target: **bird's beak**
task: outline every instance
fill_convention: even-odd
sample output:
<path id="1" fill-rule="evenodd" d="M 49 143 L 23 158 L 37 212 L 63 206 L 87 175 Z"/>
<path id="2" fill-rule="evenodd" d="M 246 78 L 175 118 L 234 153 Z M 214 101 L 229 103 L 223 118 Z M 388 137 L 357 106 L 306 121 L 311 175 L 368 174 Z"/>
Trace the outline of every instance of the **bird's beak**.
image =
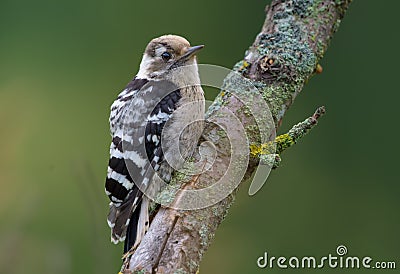
<path id="1" fill-rule="evenodd" d="M 203 45 L 199 45 L 197 46 L 189 47 L 186 52 L 181 58 L 182 59 L 186 59 L 186 60 L 193 56 L 194 55 L 205 46 Z"/>

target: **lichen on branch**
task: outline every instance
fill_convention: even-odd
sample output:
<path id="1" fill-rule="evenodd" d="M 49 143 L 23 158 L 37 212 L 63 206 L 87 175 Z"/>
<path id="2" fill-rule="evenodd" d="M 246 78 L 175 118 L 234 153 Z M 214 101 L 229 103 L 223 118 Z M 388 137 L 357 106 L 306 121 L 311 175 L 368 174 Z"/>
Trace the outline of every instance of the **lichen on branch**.
<path id="1" fill-rule="evenodd" d="M 287 149 L 295 144 L 313 128 L 316 126 L 320 117 L 325 114 L 325 107 L 319 107 L 312 116 L 301 122 L 295 125 L 286 133 L 278 136 L 272 141 L 266 143 L 260 144 L 250 144 L 250 155 L 254 157 L 258 157 L 262 163 L 273 167 L 271 168 L 276 168 L 280 165 L 281 159 L 280 154 Z"/>

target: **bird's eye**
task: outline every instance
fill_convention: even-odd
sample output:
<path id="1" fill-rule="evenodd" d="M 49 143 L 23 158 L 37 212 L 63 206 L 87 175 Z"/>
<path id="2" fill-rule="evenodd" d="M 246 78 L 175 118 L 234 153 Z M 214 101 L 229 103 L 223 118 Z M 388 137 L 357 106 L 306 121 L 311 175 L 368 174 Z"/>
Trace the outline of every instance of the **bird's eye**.
<path id="1" fill-rule="evenodd" d="M 161 54 L 161 56 L 164 61 L 169 61 L 167 60 L 171 59 L 172 56 L 171 53 L 167 52 L 165 52 Z"/>

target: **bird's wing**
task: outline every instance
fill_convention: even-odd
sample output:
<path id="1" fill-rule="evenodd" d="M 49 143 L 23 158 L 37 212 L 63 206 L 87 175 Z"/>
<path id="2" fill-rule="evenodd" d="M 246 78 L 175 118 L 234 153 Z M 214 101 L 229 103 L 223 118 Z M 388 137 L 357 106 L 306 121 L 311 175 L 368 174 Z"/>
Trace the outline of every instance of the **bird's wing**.
<path id="1" fill-rule="evenodd" d="M 116 243 L 125 240 L 126 232 L 132 216 L 134 222 L 138 222 L 139 217 L 134 214 L 139 212 L 138 206 L 142 200 L 143 192 L 139 189 L 147 189 L 155 171 L 159 168 L 158 162 L 162 161 L 163 155 L 161 148 L 161 133 L 165 124 L 171 117 L 181 97 L 179 89 L 169 81 L 149 81 L 135 78 L 119 96 L 112 106 L 110 118 L 110 125 L 113 138 L 110 149 L 110 157 L 106 181 L 106 192 L 111 201 L 108 223 L 112 230 L 112 241 Z M 129 235 L 130 239 L 135 238 Z"/>

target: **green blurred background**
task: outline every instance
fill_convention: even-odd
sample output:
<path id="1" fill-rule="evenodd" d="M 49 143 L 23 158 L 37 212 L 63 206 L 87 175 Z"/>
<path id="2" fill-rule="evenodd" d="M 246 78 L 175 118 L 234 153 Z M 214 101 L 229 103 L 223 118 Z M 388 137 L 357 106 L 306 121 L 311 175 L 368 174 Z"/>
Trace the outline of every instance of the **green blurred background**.
<path id="1" fill-rule="evenodd" d="M 116 96 L 137 71 L 143 49 L 151 38 L 166 33 L 184 34 L 193 44 L 206 44 L 199 58 L 201 63 L 216 64 L 230 68 L 240 59 L 259 31 L 264 19 L 263 8 L 269 1 L 137 1 L 129 0 L 101 1 L 0 0 L 0 11 L 0 273 L 116 273 L 120 266 L 121 245 L 115 246 L 110 243 L 106 219 L 108 201 L 103 190 L 110 141 L 108 121 L 109 107 Z M 201 264 L 201 273 L 351 273 L 347 270 L 298 270 L 258 269 L 255 261 L 266 251 L 275 256 L 324 256 L 334 252 L 339 243 L 346 245 L 350 255 L 370 256 L 377 260 L 397 261 L 400 268 L 399 161 L 399 103 L 398 12 L 400 1 L 358 1 L 353 3 L 322 62 L 324 73 L 313 78 L 305 88 L 285 117 L 281 132 L 307 117 L 320 105 L 325 105 L 328 112 L 317 127 L 297 145 L 284 153 L 282 166 L 272 173 L 263 189 L 251 198 L 247 194 L 248 185 L 242 188 L 235 203 Z M 208 93 L 209 100 L 216 94 Z"/>

